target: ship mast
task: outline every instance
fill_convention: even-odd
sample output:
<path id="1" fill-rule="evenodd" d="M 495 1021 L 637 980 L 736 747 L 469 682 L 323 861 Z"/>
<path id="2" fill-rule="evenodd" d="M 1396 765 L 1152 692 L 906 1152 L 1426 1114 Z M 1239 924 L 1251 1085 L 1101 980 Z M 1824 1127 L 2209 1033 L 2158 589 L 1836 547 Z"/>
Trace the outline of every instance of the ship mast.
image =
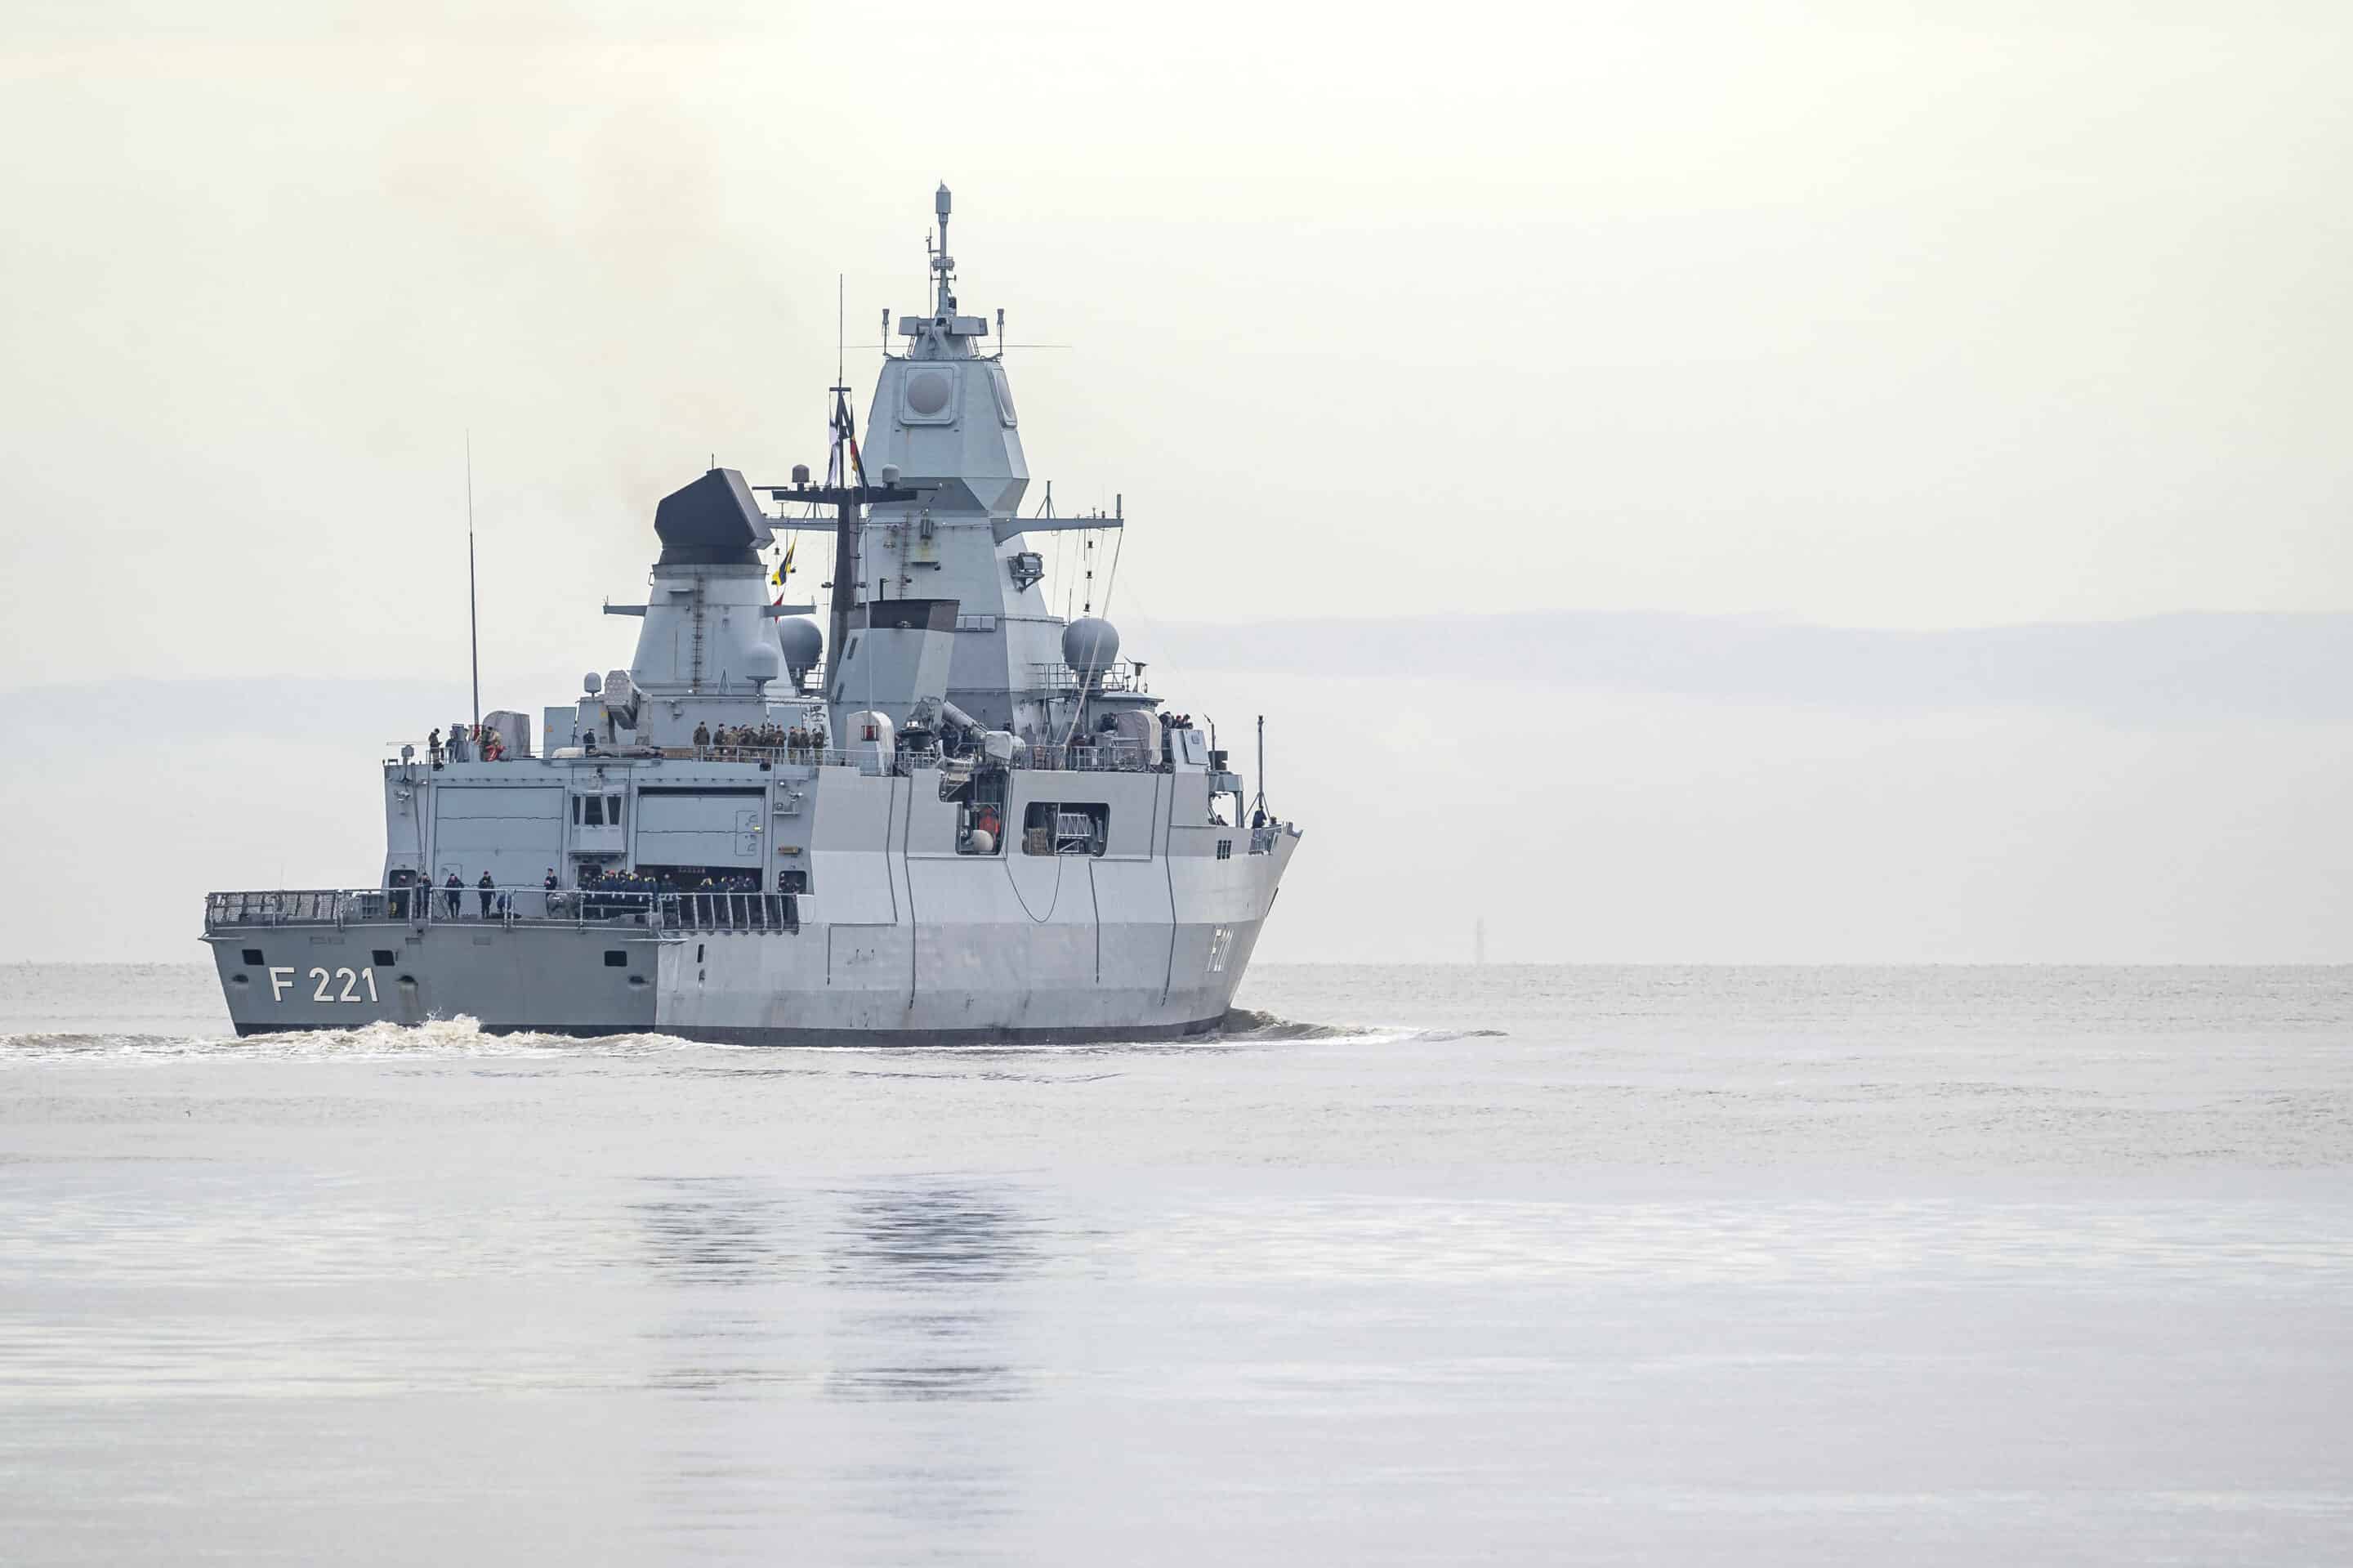
<path id="1" fill-rule="evenodd" d="M 879 484 L 869 482 L 858 450 L 846 377 L 840 371 L 839 343 L 837 382 L 830 389 L 834 401 L 831 416 L 831 459 L 825 485 L 756 486 L 777 499 L 836 506 L 835 555 L 828 604 L 828 628 L 824 657 L 828 674 L 828 700 L 839 701 L 840 693 L 830 673 L 841 667 L 850 614 L 855 606 L 863 567 L 860 548 L 865 506 L 917 500 L 923 490 L 898 485 L 896 464 L 883 465 Z M 937 238 L 929 262 L 936 280 L 936 309 L 943 317 L 954 314 L 953 262 L 944 240 L 952 205 L 951 193 L 943 182 L 935 193 Z M 838 293 L 838 318 L 842 308 Z"/>
<path id="2" fill-rule="evenodd" d="M 831 389 L 836 400 L 832 417 L 832 452 L 828 476 L 839 480 L 833 570 L 831 576 L 828 639 L 824 656 L 829 671 L 839 667 L 856 584 L 856 574 L 863 568 L 860 552 L 860 504 L 856 481 L 862 479 L 862 466 L 858 460 L 849 424 L 850 419 L 846 378 Z"/>
<path id="3" fill-rule="evenodd" d="M 832 418 L 833 455 L 826 483 L 754 487 L 781 501 L 836 507 L 835 557 L 828 602 L 828 629 L 823 656 L 828 676 L 828 700 L 839 699 L 835 673 L 840 669 L 850 613 L 854 606 L 863 508 L 871 504 L 917 500 L 923 491 L 898 485 L 896 465 L 884 465 L 880 484 L 866 482 L 862 461 L 857 451 L 846 381 L 830 387 L 835 399 Z"/>

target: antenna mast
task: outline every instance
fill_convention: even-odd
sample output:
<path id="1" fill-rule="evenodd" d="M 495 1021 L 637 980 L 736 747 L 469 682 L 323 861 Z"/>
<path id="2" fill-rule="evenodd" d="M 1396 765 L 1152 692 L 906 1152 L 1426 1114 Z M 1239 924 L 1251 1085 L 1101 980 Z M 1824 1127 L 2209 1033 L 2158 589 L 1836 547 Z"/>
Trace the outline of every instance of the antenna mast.
<path id="1" fill-rule="evenodd" d="M 473 724 L 478 737 L 480 726 L 478 596 L 477 590 L 475 542 L 470 453 L 470 429 L 466 432 L 466 487 L 469 569 L 470 645 L 471 670 Z"/>
<path id="2" fill-rule="evenodd" d="M 934 306 L 935 314 L 947 315 L 954 313 L 954 298 L 950 291 L 954 263 L 947 246 L 948 225 L 952 207 L 952 195 L 943 181 L 935 192 L 935 215 L 937 221 L 937 246 L 930 260 L 930 267 L 936 284 L 936 296 Z"/>
<path id="3" fill-rule="evenodd" d="M 1253 808 L 1253 817 L 1261 820 L 1266 816 L 1266 799 L 1264 788 L 1264 718 L 1262 714 L 1257 716 L 1257 787 Z M 1261 825 L 1254 821 L 1253 826 Z"/>

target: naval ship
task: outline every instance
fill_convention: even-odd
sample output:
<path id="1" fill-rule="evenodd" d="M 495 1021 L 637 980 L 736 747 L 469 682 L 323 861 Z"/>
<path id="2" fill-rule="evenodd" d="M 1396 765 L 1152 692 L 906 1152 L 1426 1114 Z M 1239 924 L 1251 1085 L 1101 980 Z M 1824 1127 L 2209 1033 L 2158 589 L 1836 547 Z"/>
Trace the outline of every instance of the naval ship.
<path id="1" fill-rule="evenodd" d="M 383 762 L 385 853 L 376 886 L 209 893 L 204 929 L 239 1035 L 466 1017 L 491 1033 L 645 1033 L 751 1044 L 1149 1040 L 1213 1033 L 1225 1018 L 1302 831 L 1267 810 L 1261 778 L 1250 801 L 1213 733 L 1167 707 L 1104 614 L 1056 615 L 1036 535 L 1123 529 L 1125 511 L 1056 517 L 1048 499 L 1024 515 L 1029 474 L 998 328 L 958 307 L 945 185 L 935 194 L 929 312 L 896 321 L 902 348 L 884 351 L 860 449 L 846 387 L 835 387 L 828 472 L 757 487 L 718 467 L 659 500 L 652 523 L 659 545 L 644 602 L 603 607 L 641 620 L 631 666 L 586 677 L 577 698 L 540 712 L 492 711 Z M 802 533 L 835 542 L 827 616 L 774 595 Z"/>

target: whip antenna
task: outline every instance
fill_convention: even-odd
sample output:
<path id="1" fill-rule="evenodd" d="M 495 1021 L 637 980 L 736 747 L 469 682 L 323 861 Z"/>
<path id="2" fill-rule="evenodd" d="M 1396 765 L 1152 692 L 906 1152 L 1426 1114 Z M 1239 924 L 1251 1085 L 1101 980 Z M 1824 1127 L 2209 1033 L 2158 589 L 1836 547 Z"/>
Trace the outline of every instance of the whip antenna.
<path id="1" fill-rule="evenodd" d="M 466 432 L 465 464 L 469 569 L 470 647 L 471 669 L 473 723 L 478 736 L 480 726 L 480 665 L 479 661 L 479 620 L 476 568 L 475 536 L 470 453 L 470 429 Z"/>

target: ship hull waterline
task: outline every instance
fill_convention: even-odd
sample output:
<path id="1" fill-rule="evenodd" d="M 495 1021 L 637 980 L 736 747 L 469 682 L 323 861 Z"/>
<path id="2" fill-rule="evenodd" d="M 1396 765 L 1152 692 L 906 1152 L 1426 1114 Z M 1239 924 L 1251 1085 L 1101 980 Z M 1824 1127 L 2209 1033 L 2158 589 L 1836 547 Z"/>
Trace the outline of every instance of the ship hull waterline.
<path id="1" fill-rule="evenodd" d="M 1197 1039 L 1224 1028 L 1265 916 L 1262 907 L 1243 918 L 1114 931 L 965 928 L 956 934 L 902 927 L 812 927 L 791 932 L 650 932 L 641 927 L 508 925 L 494 918 L 417 926 L 401 922 L 226 929 L 207 937 L 238 1037 L 466 1021 L 485 1033 L 594 1037 L 650 1033 L 710 1044 L 800 1046 L 1073 1044 Z"/>

